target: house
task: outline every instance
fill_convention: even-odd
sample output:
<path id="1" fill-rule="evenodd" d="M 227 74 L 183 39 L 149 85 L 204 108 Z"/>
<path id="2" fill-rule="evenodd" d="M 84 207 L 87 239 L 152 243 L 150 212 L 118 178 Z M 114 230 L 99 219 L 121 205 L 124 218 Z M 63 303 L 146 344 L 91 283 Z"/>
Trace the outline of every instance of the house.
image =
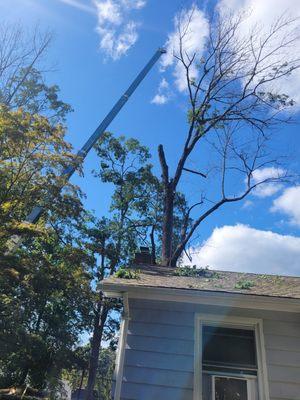
<path id="1" fill-rule="evenodd" d="M 195 270 L 191 277 L 171 268 L 145 265 L 139 267 L 138 275 L 132 274 L 133 279 L 124 279 L 113 276 L 103 281 L 102 288 L 107 297 L 122 297 L 124 302 L 124 313 L 120 336 L 116 367 L 114 400 L 271 400 L 300 400 L 300 278 L 269 275 L 262 275 L 206 270 Z"/>

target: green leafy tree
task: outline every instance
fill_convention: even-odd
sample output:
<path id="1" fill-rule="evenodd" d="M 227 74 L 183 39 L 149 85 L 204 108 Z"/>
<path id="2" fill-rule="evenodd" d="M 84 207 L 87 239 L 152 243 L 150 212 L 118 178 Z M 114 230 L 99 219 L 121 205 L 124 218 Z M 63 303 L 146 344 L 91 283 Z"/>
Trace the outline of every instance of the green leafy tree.
<path id="1" fill-rule="evenodd" d="M 90 351 L 90 346 L 91 345 L 87 344 L 82 346 L 77 346 L 73 353 L 73 357 L 72 364 L 69 368 L 62 371 L 62 379 L 66 380 L 70 385 L 73 392 L 77 391 L 78 397 L 81 390 L 86 384 L 86 374 L 88 367 L 88 362 Z"/>
<path id="2" fill-rule="evenodd" d="M 10 265 L 2 265 L 0 274 L 1 288 L 1 315 L 0 338 L 1 346 L 0 385 L 5 386 L 28 384 L 37 388 L 44 388 L 47 383 L 59 378 L 62 369 L 67 367 L 72 363 L 74 345 L 78 340 L 80 336 L 90 325 L 91 293 L 90 288 L 91 276 L 87 273 L 91 260 L 86 252 L 71 245 L 66 245 L 62 243 L 55 232 L 48 231 L 47 234 L 24 244 L 11 261 Z"/>
<path id="3" fill-rule="evenodd" d="M 115 362 L 115 350 L 108 347 L 100 350 L 97 371 L 96 375 L 94 393 L 98 400 L 111 400 L 111 391 L 113 374 Z M 75 400 L 80 397 L 81 392 L 87 384 L 87 376 L 86 374 L 88 366 L 88 360 L 90 349 L 89 345 L 76 348 L 74 360 L 71 368 L 63 371 L 63 379 L 68 381 L 72 389 Z"/>
<path id="4" fill-rule="evenodd" d="M 96 379 L 95 388 L 98 394 L 100 400 L 111 400 L 111 391 L 113 374 L 115 362 L 115 351 L 109 348 L 100 350 L 100 354 L 99 361 Z"/>
<path id="5" fill-rule="evenodd" d="M 0 217 L 2 222 L 0 234 L 0 255 L 3 251 L 3 245 L 13 232 L 19 235 L 34 231 L 39 232 L 41 228 L 22 224 L 22 222 L 34 206 L 38 204 L 44 205 L 48 209 L 55 208 L 59 211 L 57 206 L 64 196 L 65 203 L 75 206 L 75 199 L 79 194 L 78 189 L 70 185 L 62 192 L 60 191 L 63 181 L 57 177 L 64 167 L 73 162 L 72 147 L 64 140 L 65 130 L 63 126 L 67 113 L 71 111 L 71 107 L 59 98 L 59 89 L 57 85 L 46 85 L 43 71 L 50 69 L 45 65 L 46 55 L 51 43 L 52 37 L 51 33 L 41 31 L 38 26 L 30 32 L 25 30 L 18 24 L 0 23 Z"/>
<path id="6" fill-rule="evenodd" d="M 94 268 L 95 284 L 110 275 L 115 273 L 120 267 L 132 264 L 136 252 L 140 245 L 152 246 L 152 263 L 156 263 L 156 253 L 162 230 L 162 187 L 157 177 L 153 174 L 149 150 L 135 139 L 126 139 L 122 136 L 117 138 L 110 133 L 105 133 L 97 144 L 96 151 L 99 158 L 99 169 L 94 171 L 94 175 L 100 178 L 103 183 L 113 184 L 109 218 L 104 218 L 100 220 L 87 230 L 87 234 L 90 238 L 89 250 L 98 258 L 98 265 Z M 119 302 L 103 299 L 101 292 L 96 291 L 95 296 L 94 317 L 94 328 L 91 343 L 91 353 L 89 365 L 89 372 L 87 386 L 87 399 L 91 399 L 96 380 L 101 340 L 114 341 L 119 321 L 119 312 L 122 306 Z M 184 217 L 186 206 L 184 196 L 178 195 L 176 199 L 176 228 L 173 233 L 180 237 L 181 222 Z"/>
<path id="7" fill-rule="evenodd" d="M 85 248 L 83 228 L 89 218 L 82 205 L 82 194 L 76 186 L 69 184 L 62 186 L 65 182 L 59 176 L 62 169 L 73 162 L 72 148 L 65 140 L 65 129 L 63 125 L 67 113 L 72 109 L 58 98 L 58 86 L 46 86 L 41 68 L 41 63 L 50 43 L 51 35 L 42 33 L 37 29 L 28 37 L 19 26 L 1 25 L 0 30 L 0 216 L 1 221 L 0 236 L 0 339 L 1 345 L 0 386 L 28 384 L 40 388 L 57 384 L 62 369 L 73 364 L 75 346 L 83 332 L 90 328 L 92 299 L 90 269 L 95 260 Z M 46 212 L 36 225 L 22 222 L 35 205 L 45 206 Z M 21 246 L 13 252 L 9 251 L 11 239 L 15 234 L 22 237 Z"/>
<path id="8" fill-rule="evenodd" d="M 0 238 L 3 244 L 14 232 L 20 234 L 22 230 L 26 231 L 30 228 L 37 231 L 41 229 L 41 225 L 34 226 L 24 225 L 23 221 L 34 205 L 42 204 L 49 210 L 64 211 L 66 217 L 70 211 L 70 216 L 78 215 L 82 209 L 78 189 L 69 184 L 61 192 L 62 180 L 58 175 L 64 167 L 73 162 L 73 156 L 71 152 L 71 146 L 64 140 L 65 130 L 61 125 L 51 125 L 46 117 L 35 114 L 31 114 L 22 110 L 14 111 L 8 110 L 6 106 L 0 106 L 0 217 L 2 222 L 0 230 Z M 65 203 L 63 209 L 59 206 L 62 201 Z M 73 207 L 72 213 L 69 208 Z"/>
<path id="9" fill-rule="evenodd" d="M 137 140 L 113 137 L 110 133 L 106 133 L 99 141 L 95 148 L 100 160 L 99 171 L 94 171 L 94 175 L 103 181 L 115 185 L 110 208 L 110 218 L 101 220 L 92 228 L 87 231 L 91 241 L 91 250 L 100 257 L 99 264 L 95 270 L 95 278 L 97 282 L 101 281 L 104 277 L 114 273 L 121 264 L 129 262 L 133 257 L 138 245 L 139 238 L 141 238 L 146 227 L 146 221 L 140 214 L 141 201 L 147 201 L 145 194 L 145 189 L 149 183 L 151 184 L 154 178 L 148 161 L 150 157 L 148 149 L 141 145 Z M 111 310 L 121 308 L 116 302 L 104 300 L 101 292 L 97 291 L 95 295 L 94 317 L 94 328 L 91 343 L 91 351 L 87 389 L 87 398 L 91 399 L 96 379 L 101 342 L 103 335 L 111 338 L 115 334 L 115 329 L 111 329 L 111 325 L 119 323 L 111 316 Z"/>

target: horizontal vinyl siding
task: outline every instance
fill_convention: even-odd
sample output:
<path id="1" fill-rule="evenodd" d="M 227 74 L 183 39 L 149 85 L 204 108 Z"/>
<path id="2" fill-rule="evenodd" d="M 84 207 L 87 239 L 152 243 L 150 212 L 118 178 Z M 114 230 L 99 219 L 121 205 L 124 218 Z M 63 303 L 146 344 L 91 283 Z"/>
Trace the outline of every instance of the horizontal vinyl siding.
<path id="1" fill-rule="evenodd" d="M 191 389 L 181 389 L 156 385 L 152 385 L 131 383 L 123 383 L 121 400 L 160 400 L 164 399 L 169 400 L 169 399 L 176 400 L 183 400 L 192 399 L 193 394 Z"/>
<path id="2" fill-rule="evenodd" d="M 138 322 L 133 320 L 130 325 L 129 329 L 129 333 L 133 335 L 147 336 L 156 337 L 164 337 L 185 340 L 193 340 L 193 326 L 188 326 L 174 325 L 171 330 L 169 325 L 149 322 Z"/>
<path id="3" fill-rule="evenodd" d="M 162 338 L 147 336 L 139 336 L 129 335 L 126 348 L 144 351 L 149 351 L 153 352 L 173 354 L 187 355 L 194 356 L 194 342 L 191 340 L 179 340 L 171 338 L 162 337 Z"/>
<path id="4" fill-rule="evenodd" d="M 288 367 L 292 367 L 299 368 L 300 362 L 300 351 L 288 351 L 272 349 L 267 349 L 266 352 L 267 359 L 269 364 L 274 365 L 282 366 L 283 360 L 285 360 L 284 365 Z"/>
<path id="5" fill-rule="evenodd" d="M 180 371 L 169 370 L 165 369 L 161 369 L 156 366 L 156 368 L 152 368 L 134 367 L 126 365 L 126 369 L 124 375 L 124 381 L 136 383 L 144 383 L 148 385 L 156 385 L 166 387 L 189 389 L 193 389 L 193 377 L 191 373 Z"/>
<path id="6" fill-rule="evenodd" d="M 270 398 L 273 400 L 300 400 L 299 384 L 289 384 L 285 382 L 273 382 L 270 386 Z"/>
<path id="7" fill-rule="evenodd" d="M 155 368 L 159 365 L 160 369 L 162 370 L 185 371 L 183 372 L 193 373 L 193 363 L 194 359 L 193 355 L 170 354 L 166 353 L 149 351 L 150 350 L 145 351 L 127 350 L 126 355 L 126 365 L 130 366 L 150 368 Z"/>
<path id="8" fill-rule="evenodd" d="M 265 345 L 267 349 L 282 350 L 284 350 L 288 352 L 299 351 L 300 347 L 300 336 L 299 338 L 291 336 L 289 336 L 289 332 L 287 331 L 286 335 L 277 335 L 275 330 L 272 335 L 270 334 L 265 335 Z"/>
<path id="9" fill-rule="evenodd" d="M 191 304 L 137 300 L 130 300 L 130 317 L 125 354 L 124 371 L 121 396 L 121 400 L 193 400 L 194 339 L 194 313 L 201 313 L 221 315 L 228 315 L 263 319 L 267 363 L 271 400 L 300 400 L 300 315 L 297 314 L 245 309 L 195 305 Z"/>

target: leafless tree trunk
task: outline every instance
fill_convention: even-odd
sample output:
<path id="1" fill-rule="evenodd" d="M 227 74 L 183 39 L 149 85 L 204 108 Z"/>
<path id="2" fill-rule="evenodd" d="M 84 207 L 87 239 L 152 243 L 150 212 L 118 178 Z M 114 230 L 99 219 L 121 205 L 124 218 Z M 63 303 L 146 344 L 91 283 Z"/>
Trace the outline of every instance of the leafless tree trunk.
<path id="1" fill-rule="evenodd" d="M 162 171 L 163 189 L 164 187 L 163 200 L 163 214 L 164 212 L 162 231 L 162 258 L 168 266 L 172 253 L 173 224 L 174 204 L 174 198 L 175 194 L 173 181 L 169 179 L 169 169 L 167 165 L 163 147 L 161 144 L 158 149 L 160 162 Z"/>
<path id="2" fill-rule="evenodd" d="M 163 146 L 159 144 L 158 151 L 162 174 L 162 182 L 164 189 L 164 204 L 162 250 L 162 264 L 174 267 L 195 231 L 206 218 L 226 204 L 242 200 L 259 185 L 276 180 L 286 180 L 288 176 L 271 177 L 261 182 L 253 181 L 253 173 L 263 166 L 274 165 L 275 160 L 269 159 L 265 149 L 266 143 L 265 139 L 267 129 L 276 124 L 289 122 L 289 117 L 281 112 L 294 104 L 293 100 L 284 94 L 277 94 L 276 83 L 282 78 L 292 73 L 299 67 L 298 54 L 282 61 L 282 53 L 290 50 L 299 38 L 295 32 L 296 20 L 286 18 L 282 16 L 276 20 L 268 32 L 262 34 L 257 26 L 247 36 L 241 37 L 238 33 L 247 16 L 242 14 L 237 16 L 217 16 L 211 23 L 205 51 L 201 59 L 197 53 L 191 54 L 185 47 L 185 38 L 190 27 L 179 21 L 178 30 L 178 51 L 173 53 L 177 63 L 184 69 L 189 103 L 189 123 L 183 147 L 173 176 L 171 177 Z M 220 154 L 223 168 L 221 175 L 221 191 L 220 198 L 207 204 L 205 197 L 191 206 L 186 217 L 188 219 L 192 211 L 194 220 L 190 228 L 184 222 L 180 243 L 174 248 L 172 247 L 173 237 L 174 199 L 180 183 L 183 171 L 200 175 L 198 179 L 205 179 L 206 175 L 199 171 L 194 171 L 186 167 L 189 158 L 199 144 L 217 133 L 222 137 L 229 139 L 225 153 Z M 228 197 L 226 190 L 227 176 L 232 170 L 228 163 L 228 153 L 234 154 L 235 163 L 240 162 L 241 166 L 235 166 L 243 176 L 242 180 L 248 182 L 242 192 Z M 247 152 L 247 146 L 239 147 L 237 141 L 233 144 L 233 134 L 226 136 L 225 132 L 228 128 L 232 131 L 237 131 L 242 127 L 244 132 L 255 132 L 252 136 L 253 143 L 257 142 L 256 151 Z M 204 211 L 195 216 L 195 208 L 201 204 Z M 274 45 L 273 39 L 279 35 L 282 39 Z M 197 69 L 197 77 L 192 76 Z M 243 137 L 244 133 L 240 131 L 239 136 Z"/>

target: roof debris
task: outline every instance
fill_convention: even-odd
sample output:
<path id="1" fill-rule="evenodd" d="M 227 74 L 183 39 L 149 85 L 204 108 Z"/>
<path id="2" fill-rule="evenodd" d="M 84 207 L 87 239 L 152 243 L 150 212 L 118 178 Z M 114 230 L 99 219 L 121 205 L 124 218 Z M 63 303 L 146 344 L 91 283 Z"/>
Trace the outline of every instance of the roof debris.
<path id="1" fill-rule="evenodd" d="M 300 277 L 245 273 L 212 270 L 207 268 L 191 268 L 185 267 L 176 269 L 154 265 L 139 265 L 137 274 L 129 279 L 125 279 L 113 275 L 102 282 L 103 289 L 116 285 L 155 288 L 184 289 L 188 290 L 209 291 L 250 294 L 256 295 L 300 299 Z M 131 270 L 135 270 L 134 266 Z"/>

